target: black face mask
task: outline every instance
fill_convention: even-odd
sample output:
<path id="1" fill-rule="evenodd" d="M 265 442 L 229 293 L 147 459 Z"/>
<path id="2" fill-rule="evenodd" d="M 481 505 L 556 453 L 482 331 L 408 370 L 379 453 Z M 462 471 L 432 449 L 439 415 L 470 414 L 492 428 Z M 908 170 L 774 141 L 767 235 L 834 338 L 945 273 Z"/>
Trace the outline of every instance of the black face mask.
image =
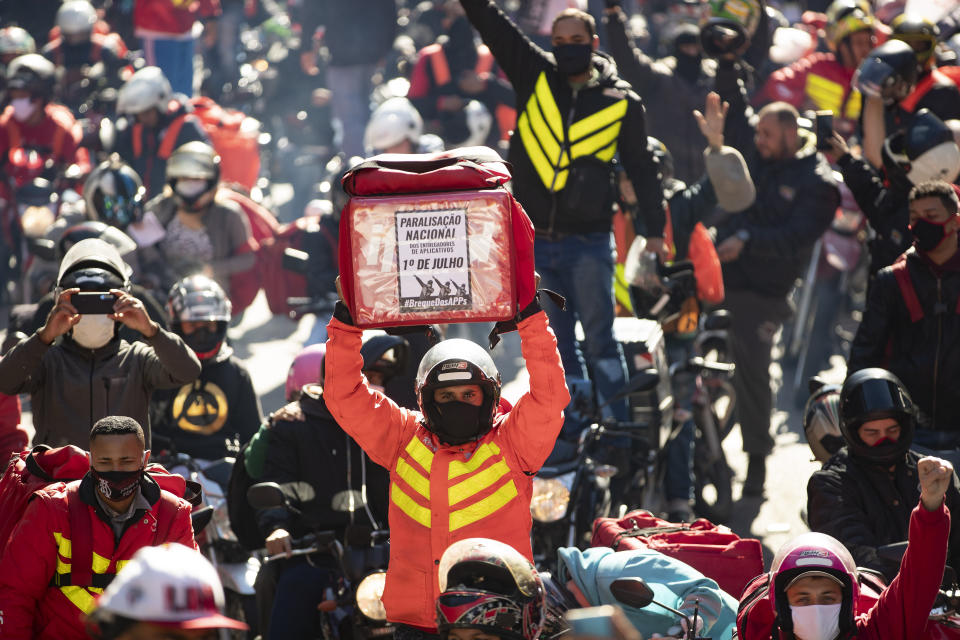
<path id="1" fill-rule="evenodd" d="M 590 62 L 592 57 L 593 49 L 591 44 L 565 44 L 553 46 L 553 52 L 559 73 L 570 76 L 580 74 L 589 70 Z"/>
<path id="2" fill-rule="evenodd" d="M 689 56 L 679 51 L 675 53 L 676 63 L 676 72 L 678 76 L 691 83 L 696 82 L 701 72 L 702 55 Z"/>
<path id="3" fill-rule="evenodd" d="M 105 499 L 113 501 L 119 501 L 127 498 L 135 492 L 144 473 L 143 468 L 132 471 L 108 471 L 100 472 L 91 467 L 90 472 L 96 484 L 96 488 Z"/>
<path id="4" fill-rule="evenodd" d="M 476 406 L 458 401 L 453 401 L 442 403 L 434 403 L 427 407 L 427 420 L 431 429 L 443 443 L 451 445 L 459 445 L 475 440 L 481 435 L 480 416 L 481 406 Z"/>
<path id="5" fill-rule="evenodd" d="M 198 358 L 204 359 L 211 357 L 217 353 L 223 338 L 219 331 L 212 331 L 205 327 L 201 327 L 188 335 L 183 335 L 184 342 L 197 354 Z"/>
<path id="6" fill-rule="evenodd" d="M 943 223 L 935 223 L 923 219 L 919 219 L 910 226 L 914 240 L 914 244 L 919 251 L 928 252 L 935 250 L 943 241 L 947 236 L 945 227 L 948 221 Z"/>

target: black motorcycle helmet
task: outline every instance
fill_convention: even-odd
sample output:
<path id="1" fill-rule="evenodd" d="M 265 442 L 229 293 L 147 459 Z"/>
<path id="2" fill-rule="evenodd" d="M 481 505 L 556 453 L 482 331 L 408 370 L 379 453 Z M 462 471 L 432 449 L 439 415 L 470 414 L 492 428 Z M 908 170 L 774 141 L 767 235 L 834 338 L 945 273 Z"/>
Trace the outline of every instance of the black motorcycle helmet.
<path id="1" fill-rule="evenodd" d="M 891 39 L 872 50 L 862 62 L 855 75 L 853 83 L 863 95 L 883 98 L 886 103 L 891 104 L 907 97 L 916 85 L 918 75 L 917 58 L 910 45 L 900 40 Z"/>
<path id="2" fill-rule="evenodd" d="M 839 404 L 841 386 L 832 384 L 824 384 L 812 392 L 805 405 L 802 423 L 807 441 L 817 461 L 824 463 L 846 443 L 840 427 Z"/>
<path id="3" fill-rule="evenodd" d="M 138 222 L 142 217 L 142 209 L 146 191 L 139 176 L 134 169 L 125 164 L 116 156 L 98 165 L 91 173 L 84 185 L 84 199 L 86 207 L 86 214 L 89 219 L 101 221 L 121 229 L 126 229 L 131 222 Z"/>
<path id="4" fill-rule="evenodd" d="M 167 310 L 171 323 L 171 327 L 197 355 L 198 359 L 203 360 L 215 357 L 219 353 L 226 336 L 227 329 L 232 313 L 232 305 L 221 286 L 215 280 L 203 275 L 190 275 L 174 284 L 168 295 Z M 186 335 L 183 330 L 183 322 L 212 322 L 216 322 L 216 330 L 211 332 L 205 328 Z"/>
<path id="5" fill-rule="evenodd" d="M 840 391 L 840 428 L 850 452 L 853 456 L 878 464 L 889 466 L 902 459 L 911 445 L 916 425 L 916 412 L 915 407 L 907 391 L 899 379 L 889 371 L 878 368 L 866 368 L 848 376 Z M 901 433 L 896 443 L 886 443 L 876 446 L 868 446 L 860 438 L 859 429 L 866 421 L 893 417 L 901 427 Z"/>
<path id="6" fill-rule="evenodd" d="M 409 347 L 405 339 L 401 337 L 385 334 L 377 334 L 364 340 L 361 349 L 361 355 L 363 359 L 363 371 L 374 371 L 382 374 L 385 383 L 403 372 L 406 366 Z"/>
<path id="7" fill-rule="evenodd" d="M 891 24 L 892 30 L 891 39 L 905 42 L 910 45 L 921 68 L 928 68 L 932 65 L 937 44 L 940 33 L 939 27 L 933 21 L 915 14 L 901 14 L 894 19 Z"/>
<path id="8" fill-rule="evenodd" d="M 928 109 L 921 109 L 912 119 L 906 129 L 894 133 L 885 139 L 882 150 L 882 157 L 885 171 L 890 182 L 905 187 L 936 179 L 953 183 L 960 173 L 960 150 L 955 141 L 952 130 L 938 117 Z"/>
<path id="9" fill-rule="evenodd" d="M 120 229 L 98 221 L 89 220 L 68 227 L 61 236 L 57 245 L 57 255 L 62 259 L 71 247 L 83 240 L 93 238 L 103 240 L 115 247 L 122 257 L 138 249 L 136 242 Z"/>

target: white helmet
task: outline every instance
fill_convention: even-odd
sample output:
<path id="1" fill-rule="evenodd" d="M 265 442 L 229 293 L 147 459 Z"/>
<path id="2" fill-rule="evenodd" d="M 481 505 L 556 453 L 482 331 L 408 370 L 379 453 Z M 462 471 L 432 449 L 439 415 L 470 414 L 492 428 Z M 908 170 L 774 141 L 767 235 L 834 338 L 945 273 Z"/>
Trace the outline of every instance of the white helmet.
<path id="1" fill-rule="evenodd" d="M 56 16 L 56 25 L 64 36 L 69 36 L 89 34 L 92 30 L 97 21 L 96 11 L 91 3 L 87 0 L 68 0 L 59 7 Z"/>
<path id="2" fill-rule="evenodd" d="M 489 110 L 484 104 L 476 100 L 471 100 L 467 104 L 464 110 L 469 136 L 460 146 L 468 147 L 473 146 L 484 146 L 492 128 L 493 124 L 493 118 Z"/>
<path id="3" fill-rule="evenodd" d="M 165 112 L 167 105 L 173 96 L 172 87 L 160 68 L 153 66 L 148 66 L 137 71 L 120 89 L 118 93 L 117 108 L 118 113 L 134 115 L 155 108 Z"/>
<path id="4" fill-rule="evenodd" d="M 423 127 L 423 121 L 418 111 L 407 98 L 395 97 L 384 101 L 373 113 L 365 129 L 364 142 L 365 147 L 369 153 L 377 153 L 394 146 L 405 140 L 409 140 L 416 145 L 422 133 Z"/>
<path id="5" fill-rule="evenodd" d="M 0 55 L 22 55 L 36 52 L 36 47 L 35 42 L 31 35 L 25 30 L 19 27 L 13 26 L 0 29 Z"/>

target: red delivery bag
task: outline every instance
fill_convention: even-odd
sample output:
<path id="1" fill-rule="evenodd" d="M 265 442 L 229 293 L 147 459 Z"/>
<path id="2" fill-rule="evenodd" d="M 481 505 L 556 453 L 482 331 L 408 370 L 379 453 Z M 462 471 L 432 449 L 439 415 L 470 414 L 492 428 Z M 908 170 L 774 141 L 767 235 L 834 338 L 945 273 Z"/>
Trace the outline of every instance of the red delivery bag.
<path id="1" fill-rule="evenodd" d="M 535 295 L 533 260 L 533 226 L 523 209 L 502 185 L 511 178 L 508 167 L 494 151 L 479 146 L 434 154 L 382 154 L 357 165 L 344 176 L 343 187 L 351 197 L 340 218 L 339 263 L 343 296 L 357 327 L 369 328 L 456 322 L 511 320 Z"/>
<path id="2" fill-rule="evenodd" d="M 735 598 L 739 598 L 745 586 L 764 570 L 761 543 L 755 539 L 742 539 L 726 527 L 714 524 L 702 518 L 692 523 L 671 523 L 656 517 L 646 510 L 637 510 L 626 514 L 624 518 L 597 518 L 593 524 L 592 546 L 608 546 L 616 551 L 647 547 L 682 561 L 717 582 L 720 587 Z"/>

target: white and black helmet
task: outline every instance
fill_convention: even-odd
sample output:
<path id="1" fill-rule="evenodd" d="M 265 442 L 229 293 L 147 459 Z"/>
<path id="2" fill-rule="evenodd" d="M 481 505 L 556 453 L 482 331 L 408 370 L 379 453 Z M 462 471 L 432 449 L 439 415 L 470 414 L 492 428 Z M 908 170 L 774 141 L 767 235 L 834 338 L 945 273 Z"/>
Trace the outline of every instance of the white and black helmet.
<path id="1" fill-rule="evenodd" d="M 480 431 L 478 438 L 491 429 L 500 399 L 501 385 L 501 376 L 490 355 L 480 346 L 473 342 L 463 339 L 449 339 L 441 342 L 429 349 L 420 362 L 416 376 L 415 389 L 419 405 L 425 417 L 427 427 L 434 431 L 439 422 L 436 402 L 433 395 L 435 390 L 446 387 L 464 385 L 480 385 L 484 396 L 480 411 Z"/>
<path id="2" fill-rule="evenodd" d="M 97 21 L 96 10 L 88 0 L 68 0 L 61 5 L 56 14 L 55 24 L 64 36 L 78 36 L 91 33 Z"/>
<path id="3" fill-rule="evenodd" d="M 421 116 L 409 99 L 400 97 L 395 97 L 387 100 L 378 107 L 371 116 L 364 133 L 364 146 L 369 154 L 381 153 L 407 139 L 416 146 L 423 131 L 423 121 Z"/>

